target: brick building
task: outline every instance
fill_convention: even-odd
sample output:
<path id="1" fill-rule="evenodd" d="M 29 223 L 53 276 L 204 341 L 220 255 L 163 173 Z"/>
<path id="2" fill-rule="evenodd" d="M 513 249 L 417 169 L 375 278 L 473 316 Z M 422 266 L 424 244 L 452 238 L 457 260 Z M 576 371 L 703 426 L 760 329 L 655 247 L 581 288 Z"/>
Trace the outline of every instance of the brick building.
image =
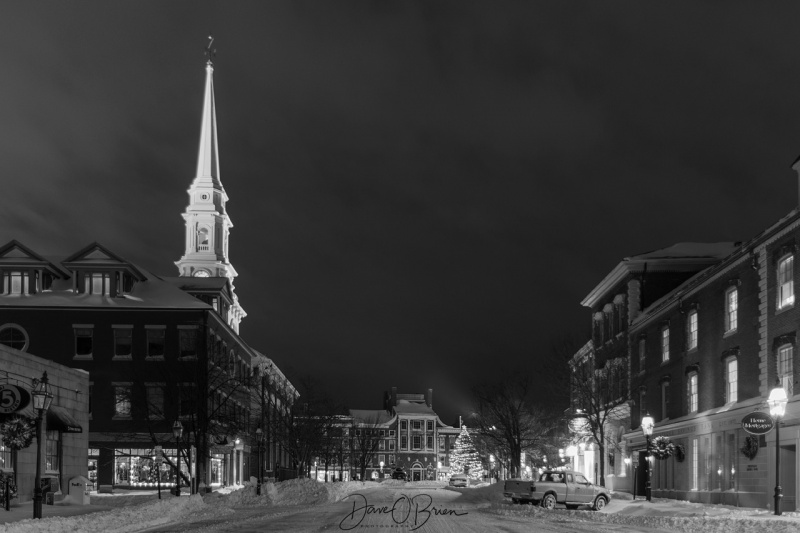
<path id="1" fill-rule="evenodd" d="M 618 490 L 632 490 L 632 482 L 627 473 L 625 459 L 627 455 L 622 437 L 631 424 L 629 401 L 632 387 L 636 388 L 640 378 L 629 366 L 629 357 L 632 347 L 630 324 L 654 303 L 700 271 L 717 263 L 736 248 L 733 244 L 722 243 L 713 245 L 694 243 L 680 243 L 670 247 L 624 258 L 583 300 L 581 304 L 591 309 L 591 338 L 570 360 L 573 376 L 579 375 L 592 385 L 584 389 L 575 382 L 572 388 L 572 414 L 574 418 L 571 424 L 574 454 L 571 458 L 574 467 L 599 484 L 603 474 L 606 487 Z M 590 419 L 594 423 L 604 422 L 602 432 L 604 444 L 603 454 L 585 426 Z M 599 391 L 608 391 L 605 398 Z"/>
<path id="2" fill-rule="evenodd" d="M 0 343 L 27 353 L 35 353 L 63 365 L 88 372 L 88 464 L 99 484 L 136 488 L 175 483 L 180 449 L 181 471 L 198 484 L 221 485 L 245 482 L 257 468 L 256 428 L 274 422 L 276 418 L 288 418 L 297 392 L 271 359 L 252 348 L 240 335 L 240 323 L 246 315 L 233 286 L 236 273 L 228 258 L 231 221 L 226 208 L 228 197 L 220 179 L 212 62 L 206 62 L 206 80 L 196 174 L 188 190 L 189 202 L 184 214 L 185 246 L 176 277 L 160 277 L 95 242 L 60 261 L 51 261 L 16 240 L 0 247 Z M 290 470 L 289 457 L 268 430 L 263 443 L 266 476 L 278 476 L 281 469 Z M 172 426 L 180 421 L 185 431 L 179 444 L 172 435 Z M 161 445 L 167 464 L 156 466 L 154 447 Z"/>
<path id="3" fill-rule="evenodd" d="M 640 296 L 643 303 L 638 311 L 629 313 L 626 333 L 631 390 L 630 425 L 618 435 L 621 463 L 615 460 L 617 481 L 625 476 L 629 489 L 644 494 L 646 440 L 641 431 L 641 418 L 647 413 L 655 419 L 653 438 L 666 436 L 679 451 L 663 461 L 651 459 L 652 496 L 710 503 L 769 508 L 773 505 L 776 453 L 780 453 L 784 512 L 797 509 L 797 488 L 800 476 L 796 454 L 800 439 L 800 398 L 798 394 L 797 332 L 800 327 L 800 310 L 796 305 L 795 288 L 797 244 L 800 240 L 800 211 L 795 210 L 747 242 L 695 248 L 698 254 L 707 249 L 715 260 L 674 287 L 658 295 Z M 750 435 L 742 429 L 742 417 L 756 411 L 768 412 L 766 398 L 778 383 L 787 391 L 789 402 L 781 423 L 780 446 L 776 452 L 775 431 L 761 436 Z M 636 276 L 646 289 L 650 285 L 650 265 Z M 596 313 L 606 305 L 598 297 L 592 306 L 595 320 L 606 319 Z"/>

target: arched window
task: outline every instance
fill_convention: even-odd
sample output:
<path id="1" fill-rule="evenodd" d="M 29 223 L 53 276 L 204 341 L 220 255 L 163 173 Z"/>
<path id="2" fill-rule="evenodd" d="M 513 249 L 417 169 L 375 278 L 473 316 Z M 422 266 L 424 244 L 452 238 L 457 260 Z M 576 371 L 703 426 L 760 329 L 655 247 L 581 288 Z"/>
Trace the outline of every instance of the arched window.
<path id="1" fill-rule="evenodd" d="M 6 324 L 0 327 L 0 344 L 22 351 L 26 351 L 28 346 L 28 336 L 24 329 L 18 325 L 14 324 Z"/>
<path id="2" fill-rule="evenodd" d="M 204 227 L 199 227 L 197 234 L 197 251 L 208 251 L 210 248 L 210 237 L 208 228 Z"/>

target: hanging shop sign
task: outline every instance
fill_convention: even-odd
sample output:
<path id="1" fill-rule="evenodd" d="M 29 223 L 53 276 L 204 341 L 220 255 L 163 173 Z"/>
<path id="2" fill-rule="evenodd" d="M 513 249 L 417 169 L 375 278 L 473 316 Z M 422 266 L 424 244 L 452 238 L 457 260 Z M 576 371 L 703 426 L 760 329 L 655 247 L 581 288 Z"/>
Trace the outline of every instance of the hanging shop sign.
<path id="1" fill-rule="evenodd" d="M 0 387 L 0 414 L 8 414 L 20 411 L 26 407 L 30 402 L 31 397 L 29 392 L 22 388 L 9 384 L 2 384 Z"/>
<path id="2" fill-rule="evenodd" d="M 749 433 L 755 435 L 764 435 L 770 432 L 774 427 L 774 421 L 769 414 L 762 412 L 753 412 L 744 416 L 741 423 L 744 430 Z"/>

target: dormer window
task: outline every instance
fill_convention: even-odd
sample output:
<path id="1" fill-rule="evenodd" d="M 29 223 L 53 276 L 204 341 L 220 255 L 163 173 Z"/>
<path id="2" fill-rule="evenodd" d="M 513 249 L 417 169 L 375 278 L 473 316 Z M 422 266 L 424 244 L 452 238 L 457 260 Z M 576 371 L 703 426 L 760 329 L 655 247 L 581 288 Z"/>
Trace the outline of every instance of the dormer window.
<path id="1" fill-rule="evenodd" d="M 110 277 L 108 273 L 87 273 L 84 277 L 84 293 L 88 294 L 103 295 L 110 296 Z"/>
<path id="2" fill-rule="evenodd" d="M 29 277 L 28 272 L 12 271 L 3 273 L 3 294 L 9 295 L 20 294 L 29 294 Z"/>

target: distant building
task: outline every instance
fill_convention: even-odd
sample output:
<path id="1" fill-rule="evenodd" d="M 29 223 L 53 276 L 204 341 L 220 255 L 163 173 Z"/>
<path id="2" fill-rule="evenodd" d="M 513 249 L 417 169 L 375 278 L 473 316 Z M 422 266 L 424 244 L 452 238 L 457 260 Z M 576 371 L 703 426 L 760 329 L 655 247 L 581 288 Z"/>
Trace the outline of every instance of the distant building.
<path id="1" fill-rule="evenodd" d="M 336 424 L 342 429 L 342 438 L 346 442 L 341 479 L 357 479 L 362 455 L 359 451 L 366 448 L 370 451 L 365 456 L 365 479 L 376 479 L 384 475 L 389 476 L 395 468 L 402 468 L 411 480 L 446 479 L 449 475 L 449 455 L 460 429 L 444 424 L 433 409 L 433 390 L 429 388 L 426 394 L 399 394 L 394 386 L 384 396 L 384 408 L 371 410 L 351 409 L 347 416 L 341 417 Z M 326 471 L 319 466 L 323 463 L 317 460 L 316 477 L 321 481 L 325 480 Z M 335 474 L 338 468 L 329 468 Z"/>

